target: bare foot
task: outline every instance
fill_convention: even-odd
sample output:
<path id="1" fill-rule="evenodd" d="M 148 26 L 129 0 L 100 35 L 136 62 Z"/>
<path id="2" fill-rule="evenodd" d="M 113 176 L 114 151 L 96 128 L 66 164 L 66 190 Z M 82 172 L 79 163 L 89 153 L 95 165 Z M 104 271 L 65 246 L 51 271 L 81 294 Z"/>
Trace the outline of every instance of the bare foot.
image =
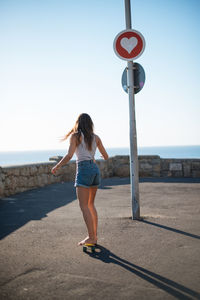
<path id="1" fill-rule="evenodd" d="M 85 244 L 86 243 L 97 244 L 97 237 L 93 238 L 95 239 L 90 239 L 88 235 L 85 239 L 78 243 L 78 246 L 81 246 Z"/>
<path id="2" fill-rule="evenodd" d="M 80 246 L 84 245 L 85 241 L 89 238 L 88 235 L 85 239 L 78 243 L 79 247 Z"/>
<path id="3" fill-rule="evenodd" d="M 98 240 L 89 238 L 85 240 L 84 244 L 95 244 L 98 242 L 96 241 Z"/>

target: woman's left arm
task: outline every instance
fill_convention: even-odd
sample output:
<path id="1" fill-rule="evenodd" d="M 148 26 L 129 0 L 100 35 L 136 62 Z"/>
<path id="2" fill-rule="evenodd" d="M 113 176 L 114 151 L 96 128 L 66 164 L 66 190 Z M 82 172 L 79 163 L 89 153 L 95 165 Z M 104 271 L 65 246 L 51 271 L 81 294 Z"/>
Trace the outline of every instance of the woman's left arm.
<path id="1" fill-rule="evenodd" d="M 68 153 L 56 164 L 57 165 L 53 167 L 51 171 L 54 175 L 55 174 L 59 168 L 68 163 L 73 156 L 74 153 L 76 148 L 76 140 L 75 136 L 72 136 L 70 140 L 70 145 L 68 151 Z"/>

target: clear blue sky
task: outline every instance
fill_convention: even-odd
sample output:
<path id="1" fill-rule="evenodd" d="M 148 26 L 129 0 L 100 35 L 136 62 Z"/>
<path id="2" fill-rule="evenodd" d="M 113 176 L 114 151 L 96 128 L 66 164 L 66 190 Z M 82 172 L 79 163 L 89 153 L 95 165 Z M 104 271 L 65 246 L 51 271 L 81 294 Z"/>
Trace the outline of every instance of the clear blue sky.
<path id="1" fill-rule="evenodd" d="M 106 147 L 129 147 L 129 114 L 128 97 L 121 87 L 121 75 L 126 66 L 126 62 L 118 58 L 113 51 L 113 40 L 118 33 L 125 29 L 124 0 L 78 0 L 74 1 L 60 0 L 0 0 L 0 109 L 1 113 L 0 122 L 0 150 L 58 149 L 67 147 L 66 143 L 60 143 L 59 138 L 72 128 L 78 115 L 83 112 L 89 113 L 94 121 L 96 133 L 100 135 Z M 132 14 L 132 27 L 142 33 L 146 41 L 146 48 L 143 54 L 136 61 L 142 65 L 146 73 L 146 82 L 142 91 L 136 95 L 136 115 L 138 146 L 189 145 L 200 145 L 200 128 L 199 124 L 200 106 L 199 80 L 200 76 L 200 36 L 199 32 L 200 24 L 200 0 L 131 0 Z"/>

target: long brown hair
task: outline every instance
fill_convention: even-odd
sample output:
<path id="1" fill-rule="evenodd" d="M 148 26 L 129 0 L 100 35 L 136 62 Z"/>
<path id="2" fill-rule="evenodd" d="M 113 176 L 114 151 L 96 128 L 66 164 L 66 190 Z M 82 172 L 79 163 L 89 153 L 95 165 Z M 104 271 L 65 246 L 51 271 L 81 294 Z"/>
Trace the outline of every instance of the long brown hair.
<path id="1" fill-rule="evenodd" d="M 81 132 L 83 133 L 85 142 L 88 149 L 88 150 L 92 150 L 92 143 L 94 135 L 93 130 L 94 125 L 93 124 L 91 117 L 87 114 L 85 113 L 83 113 L 79 115 L 74 126 L 71 131 L 70 131 L 66 134 L 62 140 L 66 140 L 70 135 L 74 135 L 76 138 L 77 146 L 80 144 L 81 140 Z"/>

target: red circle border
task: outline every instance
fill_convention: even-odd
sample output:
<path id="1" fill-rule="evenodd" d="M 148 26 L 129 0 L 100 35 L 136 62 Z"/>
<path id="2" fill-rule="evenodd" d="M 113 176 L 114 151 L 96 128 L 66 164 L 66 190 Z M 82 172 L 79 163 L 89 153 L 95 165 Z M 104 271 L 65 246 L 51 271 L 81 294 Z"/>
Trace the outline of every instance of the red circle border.
<path id="1" fill-rule="evenodd" d="M 122 59 L 124 60 L 131 61 L 136 59 L 144 52 L 145 46 L 145 40 L 142 34 L 139 32 L 135 30 L 126 30 L 122 31 L 116 36 L 113 44 L 114 50 L 117 56 Z M 135 48 L 129 53 L 122 47 L 120 43 L 121 41 L 124 37 L 130 39 L 128 38 L 135 37 L 138 41 L 138 42 Z"/>

